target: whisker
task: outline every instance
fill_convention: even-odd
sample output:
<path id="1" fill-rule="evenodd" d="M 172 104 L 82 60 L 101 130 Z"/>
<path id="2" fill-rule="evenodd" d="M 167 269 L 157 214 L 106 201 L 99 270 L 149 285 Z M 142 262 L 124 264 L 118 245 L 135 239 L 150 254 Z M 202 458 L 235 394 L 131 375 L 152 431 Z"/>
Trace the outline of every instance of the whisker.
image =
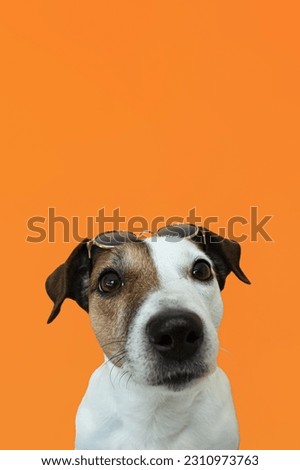
<path id="1" fill-rule="evenodd" d="M 106 343 L 100 346 L 102 347 L 102 348 L 107 346 L 110 345 L 115 344 L 122 343 L 126 342 L 125 338 L 124 340 L 119 339 L 121 340 L 116 340 Z"/>
<path id="2" fill-rule="evenodd" d="M 114 368 L 115 367 L 117 366 L 118 362 L 119 362 L 124 358 L 122 357 L 115 363 L 117 364 L 114 364 L 111 370 L 109 375 L 110 381 L 113 387 L 114 388 L 115 388 L 113 384 L 112 377 L 111 375 Z"/>
<path id="3" fill-rule="evenodd" d="M 132 374 L 130 374 L 126 384 L 126 389 L 127 389 L 129 382 L 132 377 Z"/>
<path id="4" fill-rule="evenodd" d="M 123 350 L 117 353 L 110 358 L 109 361 L 112 362 L 112 359 L 118 358 L 116 362 L 114 363 L 113 364 L 112 368 L 111 368 L 109 376 L 111 384 L 112 384 L 113 388 L 115 388 L 114 387 L 111 375 L 114 368 L 115 367 L 117 366 L 119 362 L 123 360 L 126 354 L 126 352 L 127 351 Z"/>
<path id="5" fill-rule="evenodd" d="M 219 350 L 223 352 L 230 353 L 230 351 L 222 347 L 219 347 Z"/>
<path id="6" fill-rule="evenodd" d="M 108 358 L 107 362 L 112 362 L 113 360 L 121 355 L 125 355 L 126 351 L 124 350 L 126 349 L 119 351 L 111 356 L 112 357 Z"/>
<path id="7" fill-rule="evenodd" d="M 119 386 L 121 383 L 122 378 L 126 376 L 126 374 L 129 374 L 129 371 L 124 371 L 120 377 L 119 382 Z"/>

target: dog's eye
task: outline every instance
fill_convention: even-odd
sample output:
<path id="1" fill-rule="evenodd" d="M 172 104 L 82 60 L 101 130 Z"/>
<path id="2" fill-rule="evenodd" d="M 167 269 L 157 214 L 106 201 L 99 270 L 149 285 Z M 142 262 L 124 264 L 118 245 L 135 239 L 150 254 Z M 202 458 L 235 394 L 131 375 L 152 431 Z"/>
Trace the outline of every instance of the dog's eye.
<path id="1" fill-rule="evenodd" d="M 108 293 L 113 292 L 120 288 L 123 284 L 123 283 L 119 275 L 114 271 L 105 271 L 99 278 L 99 289 L 101 292 Z"/>
<path id="2" fill-rule="evenodd" d="M 193 277 L 197 279 L 197 280 L 204 281 L 208 280 L 212 278 L 212 271 L 210 266 L 208 262 L 204 260 L 200 260 L 196 261 L 193 267 L 192 273 Z"/>

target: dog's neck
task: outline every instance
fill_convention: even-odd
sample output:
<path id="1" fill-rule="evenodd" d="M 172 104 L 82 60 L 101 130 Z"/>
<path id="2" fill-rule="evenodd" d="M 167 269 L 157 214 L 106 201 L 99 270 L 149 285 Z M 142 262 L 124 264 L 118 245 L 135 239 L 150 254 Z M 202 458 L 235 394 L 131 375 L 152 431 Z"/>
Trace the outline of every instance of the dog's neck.
<path id="1" fill-rule="evenodd" d="M 173 391 L 163 386 L 155 386 L 138 384 L 132 378 L 128 380 L 128 374 L 124 375 L 123 369 L 116 367 L 110 361 L 105 361 L 103 365 L 95 371 L 90 381 L 89 387 L 77 415 L 77 428 L 76 447 L 82 449 L 197 449 L 210 449 L 215 448 L 234 449 L 238 448 L 238 434 L 235 414 L 232 402 L 228 379 L 222 370 L 218 368 L 210 375 L 190 384 L 181 391 Z"/>
<path id="2" fill-rule="evenodd" d="M 115 404 L 118 416 L 121 417 L 124 424 L 129 431 L 135 432 L 137 428 L 141 431 L 145 433 L 145 439 L 149 436 L 156 436 L 157 439 L 162 432 L 164 439 L 166 436 L 166 431 L 170 436 L 179 434 L 182 430 L 192 418 L 195 402 L 204 403 L 202 395 L 206 393 L 211 384 L 211 381 L 216 372 L 204 379 L 196 381 L 182 390 L 178 391 L 169 390 L 168 387 L 143 385 L 137 383 L 119 368 L 114 366 L 106 359 L 102 367 L 107 369 L 111 390 L 111 397 Z"/>

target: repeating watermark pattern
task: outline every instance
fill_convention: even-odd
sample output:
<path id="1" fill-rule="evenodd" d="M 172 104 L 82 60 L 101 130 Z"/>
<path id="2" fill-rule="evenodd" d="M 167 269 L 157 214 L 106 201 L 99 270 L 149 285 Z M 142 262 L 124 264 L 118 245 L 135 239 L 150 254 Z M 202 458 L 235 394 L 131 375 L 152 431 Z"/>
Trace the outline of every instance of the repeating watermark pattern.
<path id="1" fill-rule="evenodd" d="M 169 217 L 161 215 L 157 216 L 150 221 L 140 215 L 135 216 L 128 218 L 121 214 L 120 207 L 113 209 L 111 213 L 107 214 L 104 208 L 99 209 L 96 216 L 87 216 L 85 222 L 83 231 L 82 228 L 82 221 L 79 216 L 73 216 L 69 218 L 57 214 L 55 207 L 49 207 L 46 216 L 38 215 L 34 215 L 27 220 L 26 226 L 28 233 L 26 241 L 30 243 L 41 243 L 46 242 L 50 243 L 61 242 L 67 243 L 72 242 L 79 242 L 86 238 L 91 238 L 100 233 L 111 230 L 126 230 L 135 234 L 154 233 L 162 227 L 177 224 L 194 224 L 204 227 L 208 230 L 216 232 L 222 237 L 230 238 L 240 243 L 247 241 L 255 242 L 262 240 L 266 242 L 270 242 L 274 241 L 269 232 L 266 226 L 273 219 L 273 215 L 268 215 L 258 216 L 258 206 L 250 206 L 248 218 L 239 215 L 235 215 L 229 218 L 225 224 L 219 227 L 220 219 L 218 216 L 209 216 L 204 218 L 198 215 L 195 208 L 189 209 L 186 217 L 177 215 Z M 82 230 L 83 233 L 78 233 Z"/>

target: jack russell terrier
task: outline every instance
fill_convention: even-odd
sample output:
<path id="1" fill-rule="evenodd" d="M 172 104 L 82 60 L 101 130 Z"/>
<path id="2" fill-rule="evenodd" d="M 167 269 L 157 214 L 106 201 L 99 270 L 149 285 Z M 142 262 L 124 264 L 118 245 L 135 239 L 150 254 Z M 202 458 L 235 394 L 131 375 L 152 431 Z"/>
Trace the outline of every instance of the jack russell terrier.
<path id="1" fill-rule="evenodd" d="M 105 356 L 104 364 L 93 373 L 76 417 L 76 449 L 238 449 L 239 441 L 238 426 L 228 378 L 217 365 L 218 331 L 223 309 L 220 291 L 224 288 L 226 276 L 232 271 L 241 281 L 251 284 L 239 266 L 241 248 L 237 242 L 223 238 L 208 230 L 191 224 L 165 226 L 149 238 L 140 238 L 129 232 L 105 232 L 91 240 L 85 239 L 74 250 L 64 264 L 60 265 L 46 280 L 46 290 L 54 304 L 48 323 L 56 318 L 65 299 L 70 297 L 89 313 L 92 327 Z"/>

